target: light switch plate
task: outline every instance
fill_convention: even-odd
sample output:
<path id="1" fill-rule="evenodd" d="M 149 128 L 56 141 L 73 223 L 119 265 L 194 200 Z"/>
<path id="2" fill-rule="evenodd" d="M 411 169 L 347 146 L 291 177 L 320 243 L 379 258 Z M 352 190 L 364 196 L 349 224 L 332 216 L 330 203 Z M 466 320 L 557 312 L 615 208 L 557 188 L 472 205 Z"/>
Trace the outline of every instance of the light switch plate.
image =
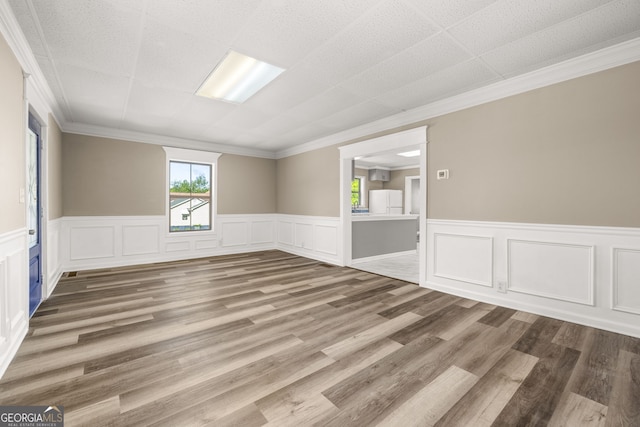
<path id="1" fill-rule="evenodd" d="M 447 169 L 443 169 L 445 170 L 438 170 L 437 173 L 437 180 L 448 179 L 449 177 L 449 170 Z"/>

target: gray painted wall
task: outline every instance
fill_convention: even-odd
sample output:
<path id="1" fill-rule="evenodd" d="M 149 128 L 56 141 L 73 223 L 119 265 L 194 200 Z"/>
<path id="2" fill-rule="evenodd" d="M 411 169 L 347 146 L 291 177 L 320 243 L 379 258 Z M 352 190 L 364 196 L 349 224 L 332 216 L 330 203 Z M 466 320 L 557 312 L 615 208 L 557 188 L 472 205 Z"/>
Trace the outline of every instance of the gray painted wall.
<path id="1" fill-rule="evenodd" d="M 411 220 L 352 221 L 352 259 L 356 259 L 393 253 L 398 252 L 404 252 L 416 249 L 417 244 L 418 218 Z"/>

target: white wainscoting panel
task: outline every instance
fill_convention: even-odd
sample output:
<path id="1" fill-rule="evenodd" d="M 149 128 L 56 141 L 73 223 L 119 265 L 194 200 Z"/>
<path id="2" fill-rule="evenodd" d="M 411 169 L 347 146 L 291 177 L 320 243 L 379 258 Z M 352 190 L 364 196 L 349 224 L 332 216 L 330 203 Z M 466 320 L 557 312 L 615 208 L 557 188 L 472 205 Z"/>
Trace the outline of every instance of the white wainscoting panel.
<path id="1" fill-rule="evenodd" d="M 339 217 L 318 217 L 280 214 L 277 218 L 278 225 L 277 248 L 284 251 L 338 265 L 342 265 L 341 251 L 342 237 Z"/>
<path id="2" fill-rule="evenodd" d="M 9 341 L 9 324 L 8 305 L 9 301 L 8 294 L 8 289 L 7 266 L 6 257 L 2 256 L 0 259 L 0 354 Z"/>
<path id="3" fill-rule="evenodd" d="M 215 239 L 202 239 L 200 240 L 196 240 L 195 243 L 195 247 L 196 251 L 206 250 L 213 249 L 217 247 L 218 247 L 218 241 Z"/>
<path id="4" fill-rule="evenodd" d="M 233 246 L 232 250 L 235 252 L 243 252 L 261 250 L 274 249 L 276 245 L 275 235 L 274 230 L 276 229 L 277 217 L 275 214 L 269 214 L 253 215 L 246 214 L 242 215 L 219 215 L 218 218 L 222 228 L 222 241 L 225 248 Z"/>
<path id="5" fill-rule="evenodd" d="M 279 249 L 311 258 L 340 265 L 340 236 L 339 218 L 315 217 L 272 214 L 239 215 L 216 215 L 215 231 L 169 233 L 165 216 L 105 217 L 64 217 L 59 220 L 59 266 L 65 271 L 82 270 L 185 259 L 260 250 Z"/>
<path id="6" fill-rule="evenodd" d="M 612 308 L 616 310 L 640 315 L 640 249 L 634 249 L 614 247 L 612 251 L 613 276 L 612 281 Z"/>
<path id="7" fill-rule="evenodd" d="M 166 253 L 167 252 L 185 252 L 190 251 L 190 249 L 191 245 L 189 241 L 182 241 L 178 242 L 167 242 L 165 246 Z"/>
<path id="8" fill-rule="evenodd" d="M 593 305 L 594 263 L 594 247 L 585 245 L 507 239 L 507 246 L 507 284 L 508 290 L 583 304 Z"/>
<path id="9" fill-rule="evenodd" d="M 640 228 L 602 227 L 446 220 L 429 219 L 427 223 L 426 261 L 427 271 L 425 286 L 460 296 L 607 330 L 640 337 Z M 493 246 L 492 270 L 488 266 L 490 239 Z M 477 286 L 478 282 L 486 286 Z"/>
<path id="10" fill-rule="evenodd" d="M 7 281 L 8 290 L 11 295 L 11 303 L 9 304 L 7 313 L 12 331 L 29 316 L 29 312 L 28 308 L 29 304 L 29 277 L 26 269 L 28 256 L 28 249 L 17 248 L 12 252 L 7 253 L 5 258 L 6 262 Z M 28 285 L 23 289 L 16 289 L 20 283 L 24 283 Z"/>
<path id="11" fill-rule="evenodd" d="M 248 232 L 247 228 L 248 224 L 244 221 L 240 222 L 225 222 L 222 226 L 222 247 L 239 246 L 246 246 L 248 243 Z"/>
<path id="12" fill-rule="evenodd" d="M 309 223 L 295 223 L 295 246 L 301 248 L 309 250 L 313 249 L 313 225 Z"/>
<path id="13" fill-rule="evenodd" d="M 434 276 L 455 280 L 488 287 L 492 287 L 493 253 L 493 241 L 492 237 L 438 233 L 434 233 Z"/>
<path id="14" fill-rule="evenodd" d="M 159 252 L 159 245 L 160 227 L 157 225 L 126 225 L 122 227 L 123 241 L 122 251 L 124 256 L 137 255 L 155 254 Z"/>
<path id="15" fill-rule="evenodd" d="M 316 225 L 314 231 L 314 240 L 316 244 L 316 250 L 320 252 L 332 255 L 337 255 L 338 227 L 334 226 L 320 225 Z"/>
<path id="16" fill-rule="evenodd" d="M 97 226 L 74 226 L 72 225 L 70 229 L 70 261 L 103 258 L 113 258 L 116 254 L 115 246 L 116 244 L 115 240 L 116 228 L 114 225 Z"/>
<path id="17" fill-rule="evenodd" d="M 275 238 L 274 231 L 275 225 L 273 219 L 268 221 L 253 221 L 251 224 L 251 244 L 272 244 L 275 242 Z"/>
<path id="18" fill-rule="evenodd" d="M 278 244 L 288 246 L 294 246 L 294 224 L 292 221 L 278 220 L 278 238 L 277 240 Z"/>
<path id="19" fill-rule="evenodd" d="M 202 231 L 169 233 L 165 216 L 101 217 L 65 217 L 60 220 L 60 265 L 67 271 L 113 267 L 136 264 L 177 260 L 259 250 L 274 249 L 276 245 L 274 233 L 276 226 L 276 214 L 264 214 L 260 215 L 217 215 L 214 231 Z"/>
<path id="20" fill-rule="evenodd" d="M 28 330 L 28 292 L 29 288 L 28 267 L 27 232 L 26 227 L 11 232 L 0 234 L 0 376 L 1 378 L 18 349 Z"/>
<path id="21" fill-rule="evenodd" d="M 62 274 L 61 245 L 61 219 L 48 220 L 46 229 L 47 235 L 46 243 L 47 247 L 45 268 L 46 266 L 45 284 L 43 291 L 43 295 L 47 298 L 50 296 Z"/>

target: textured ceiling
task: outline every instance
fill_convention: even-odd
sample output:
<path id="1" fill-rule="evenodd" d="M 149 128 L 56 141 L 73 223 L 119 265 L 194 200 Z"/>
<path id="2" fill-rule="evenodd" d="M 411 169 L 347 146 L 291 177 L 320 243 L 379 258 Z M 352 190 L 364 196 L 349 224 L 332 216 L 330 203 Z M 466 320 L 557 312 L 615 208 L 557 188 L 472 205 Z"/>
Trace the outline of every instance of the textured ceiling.
<path id="1" fill-rule="evenodd" d="M 63 123 L 101 126 L 272 151 L 285 149 L 612 45 L 640 36 L 640 0 L 205 0 L 9 0 L 13 10 L 63 114 Z M 229 48 L 288 69 L 273 82 L 241 106 L 194 96 L 195 91 Z"/>

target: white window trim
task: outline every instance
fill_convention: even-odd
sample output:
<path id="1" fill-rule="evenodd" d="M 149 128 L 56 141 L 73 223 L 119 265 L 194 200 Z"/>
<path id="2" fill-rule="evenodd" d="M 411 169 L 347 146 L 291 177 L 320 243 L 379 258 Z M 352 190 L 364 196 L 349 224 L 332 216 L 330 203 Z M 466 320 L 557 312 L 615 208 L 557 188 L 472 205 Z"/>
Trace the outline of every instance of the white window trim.
<path id="1" fill-rule="evenodd" d="M 217 164 L 218 159 L 222 153 L 184 149 L 162 146 L 166 154 L 165 165 L 166 169 L 165 176 L 165 207 L 166 211 L 165 216 L 165 232 L 167 237 L 178 237 L 187 235 L 210 236 L 215 236 L 217 228 L 217 197 L 218 193 L 217 189 L 218 185 L 217 173 L 218 169 Z M 179 161 L 191 163 L 210 164 L 212 167 L 212 191 L 213 193 L 211 202 L 212 206 L 211 219 L 212 225 L 211 230 L 201 230 L 174 232 L 170 232 L 170 217 L 171 213 L 169 208 L 170 204 L 169 194 L 170 188 L 170 161 Z"/>

